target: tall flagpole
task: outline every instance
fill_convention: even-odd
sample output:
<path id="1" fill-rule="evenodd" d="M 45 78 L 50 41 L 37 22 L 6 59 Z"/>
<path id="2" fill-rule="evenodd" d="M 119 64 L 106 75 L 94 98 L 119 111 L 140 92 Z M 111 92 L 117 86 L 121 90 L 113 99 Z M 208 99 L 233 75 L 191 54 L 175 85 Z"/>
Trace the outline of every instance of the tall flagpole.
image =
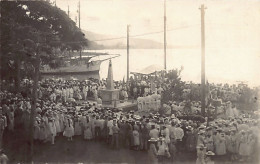
<path id="1" fill-rule="evenodd" d="M 80 25 L 80 0 L 79 0 L 78 11 L 79 24 L 79 28 L 81 28 Z"/>
<path id="2" fill-rule="evenodd" d="M 78 11 L 79 25 L 79 30 L 81 28 L 80 25 L 80 0 L 79 0 Z M 82 59 L 81 48 L 80 50 L 80 59 Z"/>
<path id="3" fill-rule="evenodd" d="M 70 11 L 69 10 L 69 4 L 68 7 L 68 17 L 71 17 L 69 15 Z"/>
<path id="4" fill-rule="evenodd" d="M 166 40 L 166 0 L 164 0 L 164 69 L 166 70 L 167 69 L 166 64 L 166 43 L 167 45 Z"/>
<path id="5" fill-rule="evenodd" d="M 129 29 L 130 25 L 127 25 L 127 84 L 129 81 Z"/>
<path id="6" fill-rule="evenodd" d="M 205 116 L 205 95 L 206 97 L 205 88 L 205 26 L 204 22 L 205 10 L 204 4 L 202 4 L 200 9 L 201 11 L 201 111 L 203 116 Z"/>

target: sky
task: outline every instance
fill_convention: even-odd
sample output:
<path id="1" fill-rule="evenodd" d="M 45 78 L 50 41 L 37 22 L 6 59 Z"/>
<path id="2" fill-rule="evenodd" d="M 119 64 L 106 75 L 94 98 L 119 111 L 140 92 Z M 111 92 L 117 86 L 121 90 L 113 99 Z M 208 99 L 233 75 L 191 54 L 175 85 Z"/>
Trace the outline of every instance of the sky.
<path id="1" fill-rule="evenodd" d="M 207 7 L 205 15 L 206 42 L 208 47 L 238 47 L 258 48 L 260 41 L 260 0 L 166 0 L 167 26 L 167 39 L 167 43 L 173 45 L 179 45 L 196 46 L 200 45 L 200 12 L 199 8 L 202 3 Z M 130 24 L 130 36 L 145 33 L 161 31 L 163 30 L 163 9 L 164 5 L 163 0 L 81 0 L 81 28 L 88 31 L 104 34 L 119 36 L 126 36 L 126 29 L 127 24 Z M 57 0 L 57 6 L 66 11 L 70 6 L 70 16 L 74 21 L 77 13 L 78 0 Z M 163 42 L 163 33 L 140 37 L 143 38 L 148 38 L 159 42 Z"/>
<path id="2" fill-rule="evenodd" d="M 223 53 L 227 54 L 227 58 L 229 58 L 228 54 L 232 54 L 232 58 L 236 54 L 256 58 L 256 61 L 246 63 L 247 58 L 237 58 L 236 61 L 244 69 L 251 67 L 250 70 L 256 71 L 253 73 L 256 81 L 260 82 L 258 77 L 260 77 L 260 47 L 260 0 L 166 0 L 167 28 L 167 44 L 178 46 L 189 46 L 200 48 L 201 42 L 201 14 L 199 9 L 201 4 L 206 5 L 205 17 L 206 55 L 216 55 L 216 60 L 221 61 L 216 54 Z M 81 0 L 81 28 L 85 30 L 101 34 L 123 37 L 126 36 L 127 25 L 130 24 L 130 36 L 146 33 L 163 31 L 163 16 L 164 0 Z M 66 12 L 69 4 L 70 10 L 70 16 L 74 21 L 77 13 L 78 0 L 56 0 L 57 6 Z M 139 38 L 149 39 L 163 43 L 163 33 L 157 33 L 140 37 Z M 207 51 L 211 52 L 213 54 L 207 54 Z M 259 60 L 259 66 L 257 63 Z"/>

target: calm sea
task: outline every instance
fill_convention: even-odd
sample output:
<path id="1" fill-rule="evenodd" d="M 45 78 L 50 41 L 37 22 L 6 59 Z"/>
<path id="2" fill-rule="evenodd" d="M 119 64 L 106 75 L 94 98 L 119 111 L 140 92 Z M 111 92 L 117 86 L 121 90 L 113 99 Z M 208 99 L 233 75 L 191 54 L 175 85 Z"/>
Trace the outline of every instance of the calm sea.
<path id="1" fill-rule="evenodd" d="M 216 49 L 212 49 L 206 50 L 206 76 L 207 80 L 211 83 L 238 83 L 239 81 L 243 81 L 247 82 L 251 86 L 260 86 L 260 55 L 259 50 L 232 49 Z M 167 69 L 179 68 L 179 69 L 183 66 L 183 70 L 181 74 L 182 80 L 187 81 L 200 82 L 201 62 L 201 53 L 200 49 L 167 49 Z M 151 65 L 155 65 L 163 68 L 164 64 L 164 57 L 163 49 L 130 49 L 130 72 L 139 71 Z M 93 52 L 106 52 L 110 54 L 120 54 L 121 56 L 112 60 L 113 68 L 113 74 L 115 80 L 121 80 L 125 77 L 126 80 L 127 66 L 127 51 L 125 50 L 117 49 L 113 50 L 109 49 L 110 50 L 90 50 Z M 108 60 L 101 64 L 100 74 L 101 78 L 107 78 Z M 93 58 L 93 60 L 109 58 L 109 55 L 104 57 L 97 57 Z"/>

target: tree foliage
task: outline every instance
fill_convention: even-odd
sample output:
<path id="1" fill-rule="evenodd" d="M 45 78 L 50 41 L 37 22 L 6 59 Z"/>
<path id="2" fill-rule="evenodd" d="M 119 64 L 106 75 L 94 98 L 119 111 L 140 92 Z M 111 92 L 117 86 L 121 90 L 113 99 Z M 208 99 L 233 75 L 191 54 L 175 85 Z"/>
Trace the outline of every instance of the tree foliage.
<path id="1" fill-rule="evenodd" d="M 185 83 L 186 82 L 181 81 L 181 77 L 180 76 L 181 70 L 174 69 L 169 72 L 165 74 L 165 82 L 163 84 L 164 90 L 162 98 L 162 102 L 165 103 L 169 102 L 170 101 L 177 100 L 175 101 L 180 101 L 182 100 L 182 96 Z"/>
<path id="2" fill-rule="evenodd" d="M 31 72 L 35 63 L 35 55 L 36 53 L 40 54 L 41 63 L 47 64 L 56 57 L 61 55 L 68 50 L 78 50 L 82 49 L 88 45 L 88 41 L 80 29 L 76 26 L 75 22 L 70 19 L 65 12 L 49 3 L 48 1 L 1 1 L 0 33 L 1 53 L 1 74 L 3 79 L 8 78 L 10 74 L 15 75 L 14 79 L 19 80 L 21 73 L 20 71 L 24 71 L 21 75 Z"/>

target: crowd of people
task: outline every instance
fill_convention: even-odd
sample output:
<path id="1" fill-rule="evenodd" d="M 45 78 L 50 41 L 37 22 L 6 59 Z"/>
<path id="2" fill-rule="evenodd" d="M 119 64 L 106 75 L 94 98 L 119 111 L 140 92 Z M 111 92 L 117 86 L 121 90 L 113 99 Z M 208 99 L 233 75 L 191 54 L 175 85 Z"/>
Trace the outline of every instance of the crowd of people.
<path id="1" fill-rule="evenodd" d="M 170 114 L 149 113 L 146 115 L 140 115 L 135 111 L 125 112 L 119 108 L 104 108 L 98 94 L 99 89 L 105 88 L 106 82 L 92 80 L 88 81 L 68 80 L 58 80 L 49 79 L 39 82 L 38 98 L 34 115 L 34 141 L 40 144 L 55 144 L 55 139 L 59 136 L 63 136 L 67 138 L 68 142 L 72 142 L 74 136 L 82 136 L 82 139 L 90 141 L 105 142 L 113 149 L 129 149 L 137 151 L 147 151 L 149 157 L 150 163 L 178 160 L 180 154 L 186 153 L 195 158 L 197 155 L 197 163 L 208 163 L 212 162 L 210 156 L 217 160 L 245 161 L 252 162 L 259 161 L 258 157 L 259 151 L 259 131 L 260 124 L 259 117 L 259 113 L 241 114 L 237 114 L 227 117 L 210 120 L 207 118 L 203 121 L 188 119 L 184 119 L 180 117 L 184 112 L 186 105 L 186 100 L 180 102 L 176 101 L 172 101 L 167 104 L 170 108 Z M 0 91 L 1 106 L 0 111 L 1 141 L 4 133 L 15 133 L 23 131 L 28 135 L 29 133 L 30 117 L 32 106 L 31 91 L 27 90 L 20 93 L 14 93 L 7 91 Z M 154 94 L 161 95 L 164 90 L 160 85 L 155 85 L 155 88 L 144 85 L 140 86 L 147 86 L 135 93 L 137 87 L 133 87 L 133 94 L 129 93 L 130 96 L 137 94 L 136 98 L 147 96 Z M 123 83 L 116 83 L 116 87 L 126 91 L 132 87 L 128 87 Z M 191 106 L 200 109 L 200 103 L 193 101 Z M 28 85 L 28 80 L 24 85 Z M 229 107 L 231 102 L 228 100 Z M 151 108 L 147 105 L 147 109 Z"/>

